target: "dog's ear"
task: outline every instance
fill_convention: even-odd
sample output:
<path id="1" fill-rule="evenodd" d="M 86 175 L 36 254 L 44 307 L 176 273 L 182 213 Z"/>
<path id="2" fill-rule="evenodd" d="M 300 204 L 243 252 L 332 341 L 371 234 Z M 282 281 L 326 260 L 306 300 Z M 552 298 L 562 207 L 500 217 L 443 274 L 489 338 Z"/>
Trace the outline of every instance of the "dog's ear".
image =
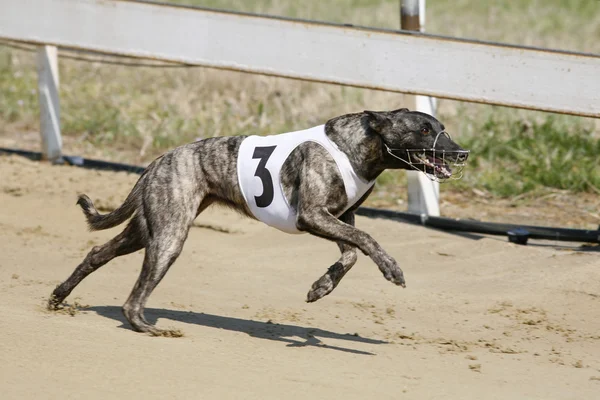
<path id="1" fill-rule="evenodd" d="M 369 127 L 380 134 L 386 127 L 392 126 L 392 121 L 384 113 L 372 111 L 365 110 L 364 112 L 368 117 Z"/>
<path id="2" fill-rule="evenodd" d="M 409 112 L 409 109 L 407 108 L 401 108 L 396 110 L 390 111 L 393 113 L 402 113 Z"/>

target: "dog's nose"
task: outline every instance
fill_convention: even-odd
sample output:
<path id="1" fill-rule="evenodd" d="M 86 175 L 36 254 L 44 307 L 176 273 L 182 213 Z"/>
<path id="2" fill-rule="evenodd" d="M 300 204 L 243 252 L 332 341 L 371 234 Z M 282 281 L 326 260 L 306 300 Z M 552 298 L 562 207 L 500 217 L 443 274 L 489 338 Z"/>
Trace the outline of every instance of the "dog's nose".
<path id="1" fill-rule="evenodd" d="M 461 162 L 462 163 L 466 162 L 467 158 L 468 160 L 469 152 L 465 151 L 463 152 L 459 152 L 457 156 L 457 161 Z"/>

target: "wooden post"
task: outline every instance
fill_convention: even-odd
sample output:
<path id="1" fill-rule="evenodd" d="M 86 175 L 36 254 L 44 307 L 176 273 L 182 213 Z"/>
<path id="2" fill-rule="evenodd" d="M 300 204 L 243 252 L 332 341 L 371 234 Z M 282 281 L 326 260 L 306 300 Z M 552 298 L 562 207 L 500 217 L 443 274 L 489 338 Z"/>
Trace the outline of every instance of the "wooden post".
<path id="1" fill-rule="evenodd" d="M 407 171 L 408 189 L 408 212 L 433 216 L 440 216 L 439 201 L 439 183 L 431 181 L 423 173 L 416 171 Z M 400 13 L 401 29 L 406 30 L 423 31 L 425 20 L 425 0 L 401 0 Z M 412 110 L 420 111 L 435 116 L 436 106 L 436 100 L 427 96 L 421 96 L 405 95 L 406 102 L 404 106 Z"/>
<path id="2" fill-rule="evenodd" d="M 58 89 L 59 85 L 59 81 L 57 55 L 57 49 L 53 46 L 39 46 L 37 54 L 38 83 L 40 114 L 40 130 L 42 141 L 42 150 L 43 158 L 52 162 L 60 162 L 62 157 L 62 141 L 60 129 L 60 110 Z"/>

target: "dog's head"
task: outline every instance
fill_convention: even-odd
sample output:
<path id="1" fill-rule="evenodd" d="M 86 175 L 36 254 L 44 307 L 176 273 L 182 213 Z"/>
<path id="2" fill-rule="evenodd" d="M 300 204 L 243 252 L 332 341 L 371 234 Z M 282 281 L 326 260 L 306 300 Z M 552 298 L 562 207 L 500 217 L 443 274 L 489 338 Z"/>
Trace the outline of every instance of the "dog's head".
<path id="1" fill-rule="evenodd" d="M 465 150 L 452 140 L 449 134 L 445 132 L 445 126 L 431 115 L 402 108 L 394 111 L 384 112 L 364 111 L 364 116 L 367 120 L 369 128 L 381 137 L 384 154 L 392 168 L 405 169 L 415 169 L 425 173 L 432 179 L 439 181 L 444 181 L 450 179 L 459 179 L 462 175 L 462 169 L 468 157 L 469 151 Z"/>

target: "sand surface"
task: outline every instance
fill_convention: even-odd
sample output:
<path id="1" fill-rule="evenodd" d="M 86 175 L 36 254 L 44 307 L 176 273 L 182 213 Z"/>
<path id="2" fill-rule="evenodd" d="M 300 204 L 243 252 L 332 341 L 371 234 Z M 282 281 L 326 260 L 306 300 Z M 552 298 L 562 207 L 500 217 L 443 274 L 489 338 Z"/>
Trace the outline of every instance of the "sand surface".
<path id="1" fill-rule="evenodd" d="M 62 312 L 47 312 L 43 306 L 53 288 L 71 273 L 93 245 L 103 243 L 118 233 L 118 229 L 89 233 L 75 201 L 78 193 L 86 193 L 106 210 L 119 205 L 138 176 L 134 175 L 51 166 L 15 157 L 0 156 L 0 392 L 3 399 L 498 399 L 597 399 L 600 392 L 600 253 L 592 248 L 560 248 L 554 244 L 517 246 L 501 238 L 465 237 L 390 221 L 357 218 L 357 225 L 374 236 L 401 264 L 408 284 L 405 290 L 388 283 L 369 259 L 360 254 L 358 263 L 331 295 L 311 305 L 304 302 L 309 287 L 339 257 L 336 245 L 307 235 L 288 235 L 218 208 L 200 215 L 181 256 L 149 299 L 146 316 L 161 327 L 182 329 L 182 338 L 156 338 L 133 332 L 119 310 L 139 274 L 143 252 L 114 260 L 84 280 L 68 299 L 70 306 Z"/>

